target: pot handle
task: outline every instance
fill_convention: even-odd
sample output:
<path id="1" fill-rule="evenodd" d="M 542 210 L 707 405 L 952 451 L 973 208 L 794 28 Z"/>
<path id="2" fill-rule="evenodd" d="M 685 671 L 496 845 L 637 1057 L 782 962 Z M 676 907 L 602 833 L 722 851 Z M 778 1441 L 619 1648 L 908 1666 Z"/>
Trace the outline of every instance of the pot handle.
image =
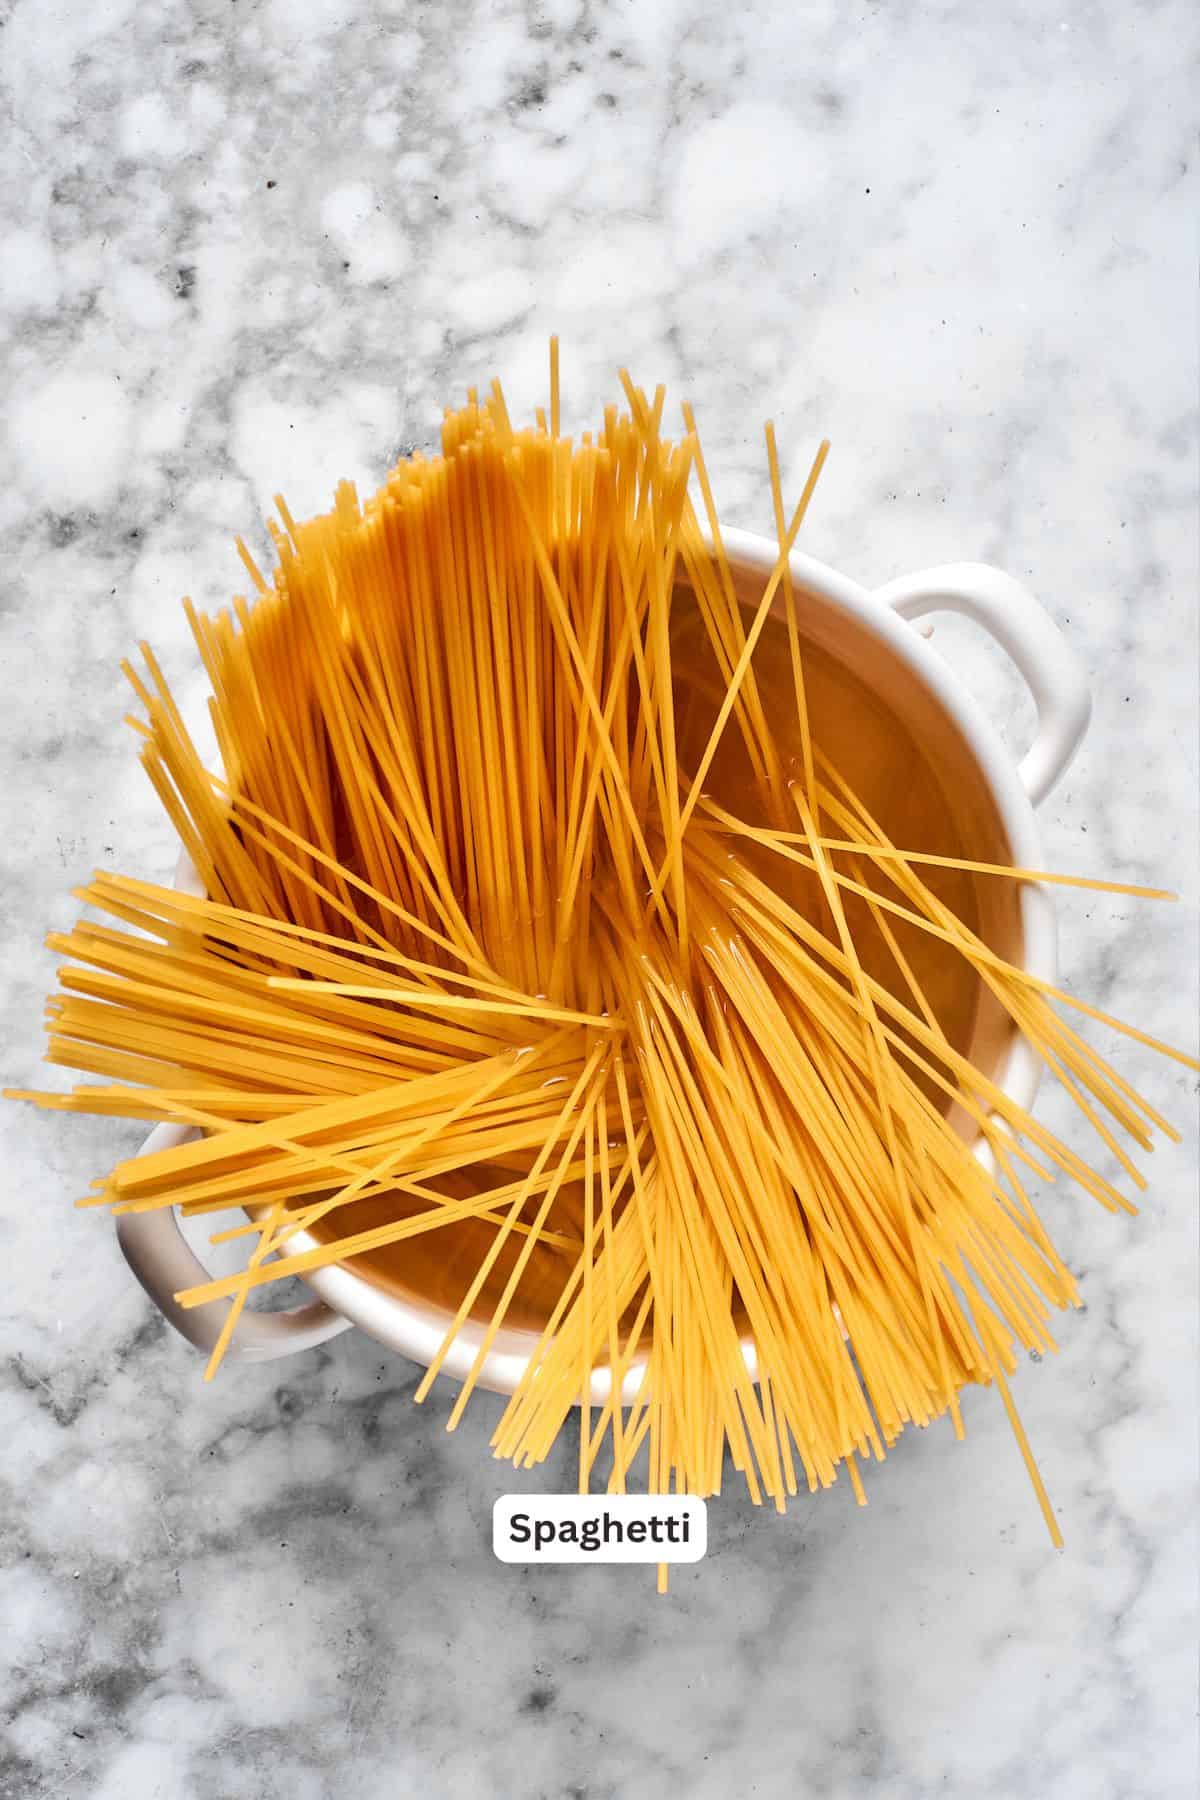
<path id="1" fill-rule="evenodd" d="M 899 578 L 874 591 L 876 597 L 908 622 L 935 611 L 956 611 L 983 627 L 1008 654 L 1030 688 L 1038 712 L 1034 742 L 1022 758 L 1017 771 L 1034 806 L 1052 790 L 1076 751 L 1090 719 L 1091 699 L 1086 673 L 1067 639 L 1041 605 L 1013 578 L 984 564 L 960 563 L 944 565 Z"/>
<path id="2" fill-rule="evenodd" d="M 226 1298 L 192 1308 L 183 1308 L 174 1297 L 178 1291 L 208 1281 L 209 1275 L 180 1232 L 173 1207 L 118 1215 L 116 1222 L 118 1243 L 134 1275 L 170 1324 L 195 1347 L 211 1354 L 233 1303 Z M 351 1322 L 316 1298 L 291 1310 L 273 1313 L 242 1309 L 226 1355 L 245 1361 L 270 1361 L 317 1345 L 350 1328 Z M 194 1135 L 189 1129 L 173 1126 L 159 1126 L 146 1141 L 146 1152 L 168 1148 Z"/>

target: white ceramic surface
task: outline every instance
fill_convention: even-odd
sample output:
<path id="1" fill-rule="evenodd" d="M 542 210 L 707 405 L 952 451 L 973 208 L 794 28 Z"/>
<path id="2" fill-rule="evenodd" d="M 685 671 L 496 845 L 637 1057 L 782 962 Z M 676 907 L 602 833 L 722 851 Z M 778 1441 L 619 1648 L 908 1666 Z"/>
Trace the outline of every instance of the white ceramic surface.
<path id="1" fill-rule="evenodd" d="M 798 552 L 791 559 L 796 588 L 829 608 L 826 643 L 848 666 L 861 671 L 866 638 L 884 647 L 888 655 L 877 675 L 891 699 L 899 665 L 909 670 L 952 722 L 985 777 L 1017 866 L 1042 868 L 1043 858 L 1032 807 L 1062 775 L 1086 728 L 1090 705 L 1085 677 L 1065 638 L 1034 599 L 1011 578 L 980 565 L 951 565 L 906 577 L 875 593 Z M 343 1266 L 315 1270 L 305 1278 L 320 1300 L 284 1313 L 243 1312 L 234 1332 L 230 1353 L 259 1361 L 306 1349 L 354 1323 L 391 1350 L 428 1365 L 454 1320 L 446 1309 L 415 1303 L 383 1290 Z M 1030 686 L 1038 710 L 1034 739 L 1016 769 L 981 708 L 972 701 L 936 650 L 907 623 L 938 611 L 958 611 L 992 634 L 1007 650 Z M 121 1246 L 133 1271 L 173 1325 L 200 1348 L 211 1350 L 232 1304 L 225 1300 L 186 1310 L 175 1303 L 175 1292 L 206 1279 L 205 1271 L 184 1242 L 169 1211 L 123 1214 L 116 1223 Z M 1046 981 L 1055 978 L 1053 909 L 1047 889 L 1027 883 L 1022 893 L 1023 966 Z M 498 1331 L 478 1374 L 479 1385 L 500 1393 L 512 1393 L 537 1342 L 536 1334 L 505 1327 Z M 744 532 L 730 531 L 724 540 L 736 580 L 759 590 L 777 561 L 773 544 Z M 1039 1067 L 1024 1041 L 1016 1040 L 999 1077 L 1004 1090 L 1021 1107 L 1033 1104 Z M 487 1325 L 469 1319 L 458 1331 L 442 1363 L 449 1378 L 464 1378 L 475 1362 Z M 146 1141 L 146 1154 L 198 1135 L 182 1127 L 158 1126 Z M 285 1247 L 283 1261 L 318 1247 L 309 1233 L 297 1232 Z M 611 1384 L 610 1372 L 602 1367 L 593 1373 L 592 1400 L 603 1403 Z M 639 1363 L 628 1371 L 626 1393 L 635 1396 L 643 1372 Z M 184 861 L 178 880 L 199 893 L 196 872 Z M 756 1361 L 749 1339 L 742 1346 L 752 1372 Z"/>

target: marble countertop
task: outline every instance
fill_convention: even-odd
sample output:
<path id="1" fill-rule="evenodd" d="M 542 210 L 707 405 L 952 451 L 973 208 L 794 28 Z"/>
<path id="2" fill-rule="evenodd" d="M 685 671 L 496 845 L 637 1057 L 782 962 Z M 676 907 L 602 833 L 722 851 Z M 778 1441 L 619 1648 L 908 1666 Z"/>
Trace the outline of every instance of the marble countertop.
<path id="1" fill-rule="evenodd" d="M 399 448 L 432 441 L 443 402 L 497 372 L 522 410 L 542 395 L 547 332 L 561 332 L 569 418 L 589 421 L 620 363 L 696 402 L 726 518 L 769 530 L 760 423 L 773 416 L 793 479 L 827 431 L 835 450 L 805 538 L 810 551 L 867 582 L 951 558 L 990 560 L 1028 582 L 1074 639 L 1095 686 L 1087 745 L 1042 812 L 1051 864 L 1183 889 L 1176 909 L 1069 896 L 1060 908 L 1063 973 L 1080 993 L 1178 1043 L 1194 1043 L 1197 862 L 1195 187 L 1188 68 L 1196 24 L 1183 2 L 1059 6 L 659 4 L 191 0 L 20 0 L 3 11 L 0 293 L 4 434 L 0 833 L 6 1079 L 37 1080 L 41 1000 L 53 980 L 41 933 L 73 916 L 69 891 L 97 864 L 166 877 L 172 846 L 123 726 L 118 660 L 144 635 L 197 698 L 179 596 L 214 606 L 242 583 L 233 534 L 259 545 L 272 493 L 312 509 L 344 474 L 373 485 Z M 1195 1792 L 1196 1078 L 1123 1042 L 1117 1064 L 1185 1129 L 1183 1146 L 1159 1148 L 1140 1217 L 1117 1220 L 1064 1192 L 1046 1206 L 1088 1304 L 1061 1325 L 1061 1354 L 1015 1384 L 1067 1541 L 1052 1552 L 994 1396 L 968 1399 L 968 1438 L 909 1433 L 858 1512 L 839 1488 L 774 1519 L 731 1495 L 713 1507 L 709 1558 L 677 1573 L 666 1601 L 636 1568 L 517 1570 L 492 1560 L 490 1504 L 515 1478 L 485 1450 L 499 1403 L 484 1395 L 448 1436 L 449 1389 L 414 1409 L 415 1370 L 355 1333 L 284 1364 L 227 1369 L 213 1386 L 132 1282 L 106 1223 L 70 1202 L 140 1131 L 3 1107 L 0 1333 L 0 1793 L 15 1800 L 591 1800 L 992 1797 L 996 1800 L 1169 1800 Z M 941 641 L 1019 750 L 1031 715 L 1012 673 L 963 626 Z M 1047 1095 L 1044 1115 L 1083 1145 L 1083 1128 Z M 571 1486 L 567 1452 L 528 1485 Z"/>

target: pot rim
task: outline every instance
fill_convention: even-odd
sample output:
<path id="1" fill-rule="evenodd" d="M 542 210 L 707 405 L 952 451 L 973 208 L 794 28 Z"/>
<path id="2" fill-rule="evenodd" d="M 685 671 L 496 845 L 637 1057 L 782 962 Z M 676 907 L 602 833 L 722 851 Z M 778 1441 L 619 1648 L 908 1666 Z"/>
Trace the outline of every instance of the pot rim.
<path id="1" fill-rule="evenodd" d="M 1042 863 L 1041 840 L 1034 810 L 1013 760 L 983 709 L 919 632 L 862 585 L 804 552 L 793 551 L 789 559 L 793 583 L 818 593 L 880 641 L 928 691 L 956 727 L 993 796 L 1015 866 L 1038 869 Z M 379 1287 L 341 1264 L 309 1272 L 301 1278 L 328 1306 L 387 1347 L 426 1367 L 438 1352 L 453 1316 L 447 1311 L 408 1300 Z M 1043 980 L 1054 982 L 1057 966 L 1053 901 L 1044 885 L 1022 882 L 1019 907 L 1022 933 L 1022 966 Z M 539 1337 L 536 1332 L 502 1328 L 483 1362 L 476 1385 L 506 1396 L 514 1392 Z M 723 529 L 722 540 L 732 569 L 767 579 L 779 559 L 776 542 L 745 530 Z M 1041 1070 L 1029 1046 L 1017 1036 L 996 1084 L 1022 1109 L 1033 1105 Z M 441 1373 L 461 1381 L 469 1373 L 487 1328 L 482 1321 L 468 1320 L 459 1330 L 442 1363 Z M 155 1127 L 143 1148 L 146 1153 L 191 1135 L 170 1124 Z M 593 1372 L 591 1402 L 602 1405 L 610 1391 L 610 1371 L 602 1366 Z M 317 1247 L 317 1241 L 301 1231 L 283 1248 L 282 1261 Z M 174 885 L 199 891 L 197 874 L 184 853 Z M 643 1366 L 640 1362 L 626 1372 L 625 1397 L 633 1399 Z M 741 1343 L 751 1375 L 756 1375 L 755 1346 L 749 1337 Z M 986 1162 L 991 1154 L 981 1139 L 973 1152 Z"/>

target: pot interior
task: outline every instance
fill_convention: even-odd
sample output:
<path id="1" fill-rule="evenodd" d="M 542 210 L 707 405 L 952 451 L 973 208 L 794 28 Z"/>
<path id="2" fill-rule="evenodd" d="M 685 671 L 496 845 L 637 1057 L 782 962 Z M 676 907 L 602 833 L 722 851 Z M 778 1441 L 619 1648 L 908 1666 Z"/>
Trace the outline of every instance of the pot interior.
<path id="1" fill-rule="evenodd" d="M 814 739 L 897 847 L 978 861 L 1008 863 L 1012 856 L 993 793 L 959 729 L 926 685 L 878 639 L 820 592 L 798 593 L 806 693 Z M 950 1042 L 989 1075 L 1002 1075 L 1013 1038 L 1006 1015 L 967 964 L 928 933 L 888 917 L 902 950 Z M 491 1224 L 470 1220 L 352 1260 L 346 1267 L 403 1301 L 453 1316 L 494 1238 Z M 721 699 L 716 663 L 703 638 L 691 590 L 679 587 L 673 608 L 677 725 L 681 766 L 696 767 Z M 920 871 L 928 886 L 1001 957 L 1019 963 L 1022 955 L 1020 883 L 930 866 Z M 754 658 L 755 676 L 785 769 L 802 767 L 786 627 L 779 612 L 769 619 Z M 537 1247 L 507 1315 L 502 1348 L 543 1328 L 564 1279 L 564 1252 Z M 770 824 L 757 807 L 748 757 L 735 724 L 730 722 L 706 787 L 722 805 L 757 824 Z M 847 895 L 846 911 L 864 967 L 908 1005 L 912 998 L 891 951 L 863 902 Z M 760 874 L 817 919 L 822 905 L 814 878 L 763 851 L 754 853 Z M 330 1236 L 371 1228 L 421 1208 L 418 1201 L 386 1195 L 340 1210 Z M 488 1322 L 525 1239 L 514 1237 L 498 1260 L 471 1313 Z M 553 1224 L 572 1235 L 581 1235 L 582 1195 L 564 1192 L 556 1202 Z M 508 1170 L 444 1179 L 445 1191 L 460 1196 L 513 1178 Z M 737 575 L 740 600 L 752 608 L 761 596 L 764 576 L 742 564 Z M 972 1121 L 957 1108 L 952 1120 L 965 1138 L 976 1134 Z M 896 901 L 903 897 L 887 883 L 880 890 Z M 927 1090 L 945 1110 L 945 1098 L 931 1086 Z"/>

